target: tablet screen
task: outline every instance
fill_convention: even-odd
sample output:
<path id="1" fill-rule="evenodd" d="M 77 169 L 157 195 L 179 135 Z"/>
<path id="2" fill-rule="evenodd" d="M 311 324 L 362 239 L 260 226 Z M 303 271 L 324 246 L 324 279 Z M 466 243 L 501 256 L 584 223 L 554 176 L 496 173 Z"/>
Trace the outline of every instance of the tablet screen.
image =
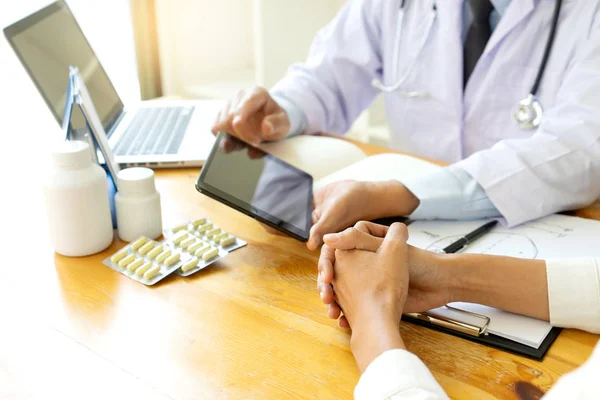
<path id="1" fill-rule="evenodd" d="M 312 177 L 306 173 L 259 149 L 251 146 L 225 133 L 219 133 L 212 152 L 203 168 L 198 182 L 204 189 L 249 213 L 262 218 L 307 240 L 311 224 L 312 204 Z"/>

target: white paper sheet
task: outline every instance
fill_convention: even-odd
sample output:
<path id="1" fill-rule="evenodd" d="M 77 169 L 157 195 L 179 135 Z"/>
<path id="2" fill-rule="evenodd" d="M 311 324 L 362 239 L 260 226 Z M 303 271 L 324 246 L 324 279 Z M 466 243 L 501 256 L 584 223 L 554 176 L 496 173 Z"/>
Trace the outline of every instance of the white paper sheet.
<path id="1" fill-rule="evenodd" d="M 472 312 L 489 317 L 490 321 L 487 332 L 534 348 L 538 348 L 550 331 L 552 327 L 548 322 L 524 316 L 503 311 L 493 308 L 477 304 L 458 302 L 449 304 L 458 309 Z M 483 326 L 483 322 L 481 319 L 460 313 L 444 307 L 440 307 L 429 311 L 431 313 L 478 326 Z"/>
<path id="2" fill-rule="evenodd" d="M 600 222 L 581 218 L 559 215 L 553 215 L 510 229 L 505 228 L 499 225 L 466 248 L 465 253 L 501 255 L 533 259 L 564 258 L 592 256 L 600 257 Z M 491 318 L 489 332 L 537 349 L 550 331 L 551 325 L 547 322 L 506 312 L 481 305 L 466 303 L 451 304 L 457 308 L 485 315 Z M 433 251 L 438 251 L 485 223 L 485 220 L 471 221 L 418 221 L 409 225 L 409 243 L 414 246 Z M 444 307 L 431 311 L 467 323 L 475 323 L 471 317 L 460 315 Z M 475 320 L 476 325 L 481 326 L 480 321 Z"/>
<path id="3" fill-rule="evenodd" d="M 592 256 L 600 256 L 599 240 L 600 236 L 600 222 L 588 219 L 559 215 L 553 215 L 509 229 L 505 228 L 499 225 L 471 244 L 465 249 L 464 253 L 500 255 L 532 259 L 565 258 Z M 434 251 L 438 251 L 485 223 L 485 219 L 474 221 L 416 221 L 409 226 L 409 244 L 417 247 Z"/>
<path id="4" fill-rule="evenodd" d="M 348 179 L 363 181 L 382 181 L 396 179 L 403 179 L 412 178 L 429 174 L 435 171 L 442 167 L 426 161 L 406 155 L 389 153 L 385 153 L 368 157 L 329 175 L 315 182 L 314 186 L 316 189 L 332 182 Z"/>

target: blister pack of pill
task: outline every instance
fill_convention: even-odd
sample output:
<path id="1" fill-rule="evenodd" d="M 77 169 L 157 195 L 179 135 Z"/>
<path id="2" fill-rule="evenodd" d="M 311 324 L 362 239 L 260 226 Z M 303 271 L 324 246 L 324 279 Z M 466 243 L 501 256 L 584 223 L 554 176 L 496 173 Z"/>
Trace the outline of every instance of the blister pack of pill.
<path id="1" fill-rule="evenodd" d="M 143 284 L 150 286 L 155 284 L 169 275 L 181 267 L 183 263 L 188 261 L 178 249 L 166 242 L 158 242 L 145 237 L 140 237 L 102 262 L 110 268 L 127 276 Z"/>
<path id="2" fill-rule="evenodd" d="M 200 218 L 181 225 L 164 232 L 165 240 L 170 245 L 179 250 L 185 255 L 185 260 L 180 268 L 175 273 L 185 277 L 203 269 L 229 253 L 246 245 L 246 242 L 224 231 L 205 218 Z"/>

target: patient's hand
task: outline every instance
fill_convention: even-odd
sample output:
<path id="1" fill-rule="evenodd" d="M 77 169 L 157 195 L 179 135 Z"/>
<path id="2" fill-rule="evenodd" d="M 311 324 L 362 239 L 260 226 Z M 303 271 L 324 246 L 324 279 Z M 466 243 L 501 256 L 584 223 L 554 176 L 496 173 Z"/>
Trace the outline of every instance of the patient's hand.
<path id="1" fill-rule="evenodd" d="M 409 291 L 404 308 L 404 312 L 416 312 L 428 310 L 451 302 L 451 291 L 452 283 L 461 277 L 453 277 L 452 273 L 441 260 L 452 256 L 442 255 L 408 246 Z M 334 289 L 332 285 L 334 277 L 334 265 L 336 261 L 335 253 L 336 249 L 360 249 L 373 252 L 377 251 L 383 242 L 383 237 L 388 233 L 388 227 L 368 222 L 362 221 L 338 234 L 332 234 L 324 236 L 325 244 L 321 251 L 319 262 L 319 273 L 317 288 L 320 293 L 322 301 L 328 306 L 328 315 L 334 319 L 339 319 L 340 327 L 349 327 L 347 320 L 341 314 L 341 309 L 334 299 Z"/>
<path id="2" fill-rule="evenodd" d="M 379 249 L 375 252 L 355 249 L 335 251 L 335 272 L 332 282 L 335 292 L 335 299 L 342 309 L 348 322 L 353 329 L 366 325 L 370 325 L 373 320 L 385 321 L 397 328 L 407 295 L 409 278 L 408 269 L 408 247 L 406 243 L 407 231 L 403 224 L 395 223 L 388 230 Z"/>

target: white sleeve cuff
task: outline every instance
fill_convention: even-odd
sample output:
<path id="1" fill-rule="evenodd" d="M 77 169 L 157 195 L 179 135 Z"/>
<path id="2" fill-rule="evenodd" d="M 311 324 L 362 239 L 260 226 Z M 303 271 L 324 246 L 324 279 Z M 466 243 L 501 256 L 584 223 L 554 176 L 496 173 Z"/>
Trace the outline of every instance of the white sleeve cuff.
<path id="1" fill-rule="evenodd" d="M 600 333 L 600 258 L 580 258 L 576 259 L 551 259 L 546 261 L 550 318 L 551 324 L 555 326 L 581 329 L 594 333 Z"/>
<path id="2" fill-rule="evenodd" d="M 277 93 L 272 93 L 271 96 L 280 107 L 283 108 L 287 115 L 290 122 L 290 130 L 287 136 L 293 136 L 301 134 L 306 130 L 307 124 L 307 120 L 305 115 L 301 108 L 297 106 L 294 102 L 289 99 L 281 94 Z"/>
<path id="3" fill-rule="evenodd" d="M 418 357 L 405 350 L 396 349 L 385 352 L 379 356 L 367 367 L 354 391 L 355 400 L 370 399 L 368 400 L 389 399 L 399 400 L 404 399 L 436 400 L 448 398 L 431 373 Z"/>
<path id="4" fill-rule="evenodd" d="M 413 219 L 448 219 L 452 220 L 463 219 L 475 219 L 499 217 L 500 214 L 483 189 L 469 174 L 457 166 L 452 165 L 441 169 L 427 176 L 404 180 L 400 180 L 420 201 L 419 206 L 409 217 Z"/>

